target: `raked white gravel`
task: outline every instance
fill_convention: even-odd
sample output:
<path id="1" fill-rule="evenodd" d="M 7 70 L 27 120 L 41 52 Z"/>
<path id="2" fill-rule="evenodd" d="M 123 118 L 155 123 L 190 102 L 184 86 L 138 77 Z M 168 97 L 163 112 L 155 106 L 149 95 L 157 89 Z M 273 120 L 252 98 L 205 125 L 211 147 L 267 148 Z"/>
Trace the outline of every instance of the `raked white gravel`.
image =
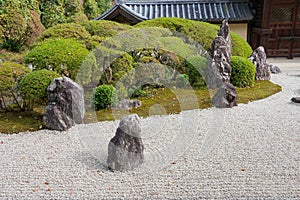
<path id="1" fill-rule="evenodd" d="M 292 96 L 300 96 L 300 76 L 283 73 L 276 75 L 272 75 L 272 81 L 283 86 L 283 91 L 265 99 L 240 105 L 231 109 L 219 109 L 213 108 L 202 110 L 186 111 L 176 115 L 160 116 L 154 116 L 142 120 L 143 128 L 143 141 L 145 145 L 145 164 L 133 171 L 121 173 L 113 173 L 106 169 L 107 147 L 109 141 L 113 136 L 118 125 L 118 121 L 79 125 L 65 132 L 42 130 L 31 133 L 26 132 L 12 135 L 0 134 L 0 150 L 1 154 L 0 167 L 0 199 L 175 199 L 192 199 L 205 198 L 222 199 L 227 198 L 234 199 L 239 198 L 300 199 L 300 105 L 289 102 Z"/>

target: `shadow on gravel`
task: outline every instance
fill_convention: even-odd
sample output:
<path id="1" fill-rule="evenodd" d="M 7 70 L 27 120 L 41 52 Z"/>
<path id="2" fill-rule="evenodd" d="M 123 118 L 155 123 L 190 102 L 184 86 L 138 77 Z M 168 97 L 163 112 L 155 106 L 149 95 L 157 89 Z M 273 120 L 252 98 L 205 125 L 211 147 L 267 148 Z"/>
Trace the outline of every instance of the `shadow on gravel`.
<path id="1" fill-rule="evenodd" d="M 108 170 L 107 166 L 102 162 L 101 162 L 97 159 L 92 156 L 89 152 L 76 152 L 75 156 L 74 154 L 74 159 L 82 163 L 87 166 L 87 167 L 95 170 L 99 170 L 100 169 L 105 171 Z"/>

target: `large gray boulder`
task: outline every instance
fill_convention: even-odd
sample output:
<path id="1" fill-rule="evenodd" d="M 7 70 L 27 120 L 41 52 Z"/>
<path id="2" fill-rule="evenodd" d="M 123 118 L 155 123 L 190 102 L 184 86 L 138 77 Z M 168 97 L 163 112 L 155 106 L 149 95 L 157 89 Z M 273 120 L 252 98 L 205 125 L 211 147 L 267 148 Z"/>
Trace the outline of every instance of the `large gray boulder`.
<path id="1" fill-rule="evenodd" d="M 215 107 L 220 108 L 230 108 L 234 106 L 237 106 L 237 94 L 234 86 L 230 83 L 224 83 L 218 90 L 216 94 L 214 96 L 212 100 L 212 103 Z"/>
<path id="2" fill-rule="evenodd" d="M 141 135 L 141 130 L 140 119 L 137 114 L 133 114 L 123 118 L 120 122 L 115 135 L 109 143 L 108 148 L 108 157 L 107 162 L 108 168 L 112 171 L 122 171 L 131 170 L 142 164 L 144 161 L 144 146 L 142 142 Z"/>
<path id="3" fill-rule="evenodd" d="M 44 127 L 54 130 L 64 131 L 70 128 L 76 124 L 80 124 L 83 123 L 84 115 L 85 111 L 84 102 L 84 93 L 82 87 L 70 79 L 66 77 L 54 79 L 47 89 L 48 97 L 48 102 L 45 113 L 43 117 L 43 123 Z"/>
<path id="4" fill-rule="evenodd" d="M 256 80 L 270 80 L 271 73 L 270 70 L 269 64 L 267 64 L 267 57 L 265 52 L 264 47 L 261 46 L 256 49 L 255 49 L 249 58 L 249 59 L 256 67 L 256 77 L 255 75 Z"/>

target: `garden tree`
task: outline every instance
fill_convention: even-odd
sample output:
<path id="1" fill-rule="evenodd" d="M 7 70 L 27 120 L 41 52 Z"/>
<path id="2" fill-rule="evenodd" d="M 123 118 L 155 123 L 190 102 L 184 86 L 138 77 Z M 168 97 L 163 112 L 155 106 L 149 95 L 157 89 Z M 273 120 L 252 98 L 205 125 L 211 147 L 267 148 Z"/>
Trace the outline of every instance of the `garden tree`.
<path id="1" fill-rule="evenodd" d="M 66 17 L 70 19 L 72 17 L 79 13 L 83 12 L 82 7 L 83 9 L 81 1 L 77 0 L 65 0 L 64 3 L 64 13 Z"/>
<path id="2" fill-rule="evenodd" d="M 93 19 L 100 15 L 100 10 L 96 1 L 94 0 L 85 0 L 83 3 L 83 9 L 85 14 L 88 18 L 89 19 Z"/>
<path id="3" fill-rule="evenodd" d="M 66 22 L 66 18 L 64 14 L 65 10 L 64 9 L 64 0 L 57 0 L 53 1 L 45 0 L 40 0 L 40 1 L 41 21 L 46 28 L 48 28 L 56 24 Z"/>
<path id="4" fill-rule="evenodd" d="M 30 44 L 40 35 L 44 28 L 40 21 L 38 6 L 38 2 L 34 0 L 7 0 L 2 3 L 0 11 L 0 35 L 2 43 L 1 47 L 13 51 L 20 51 L 24 44 Z"/>
<path id="5" fill-rule="evenodd" d="M 57 39 L 49 39 L 42 42 L 35 47 L 26 55 L 24 59 L 26 64 L 32 64 L 34 70 L 45 69 L 55 71 L 60 74 L 68 77 L 74 80 L 76 76 L 78 70 L 85 59 L 89 53 L 85 46 L 85 45 L 74 39 L 61 39 L 55 38 Z"/>
<path id="6" fill-rule="evenodd" d="M 22 109 L 22 105 L 19 102 L 17 88 L 18 83 L 22 78 L 25 75 L 30 72 L 30 69 L 22 65 L 15 63 L 7 61 L 5 62 L 0 63 L 0 95 L 2 104 L 6 110 L 7 106 L 5 102 L 12 99 L 16 102 L 20 109 Z"/>
<path id="7" fill-rule="evenodd" d="M 28 74 L 20 81 L 19 85 L 19 89 L 21 96 L 23 100 L 23 109 L 28 110 L 33 110 L 35 103 L 45 103 L 47 99 L 47 88 L 53 80 L 55 78 L 57 78 L 61 76 L 55 72 L 44 69 L 41 70 L 37 70 L 32 72 Z"/>
<path id="8" fill-rule="evenodd" d="M 99 7 L 100 11 L 99 15 L 103 13 L 107 10 L 108 10 L 111 5 L 111 0 L 96 0 L 96 1 L 98 5 L 98 9 Z"/>

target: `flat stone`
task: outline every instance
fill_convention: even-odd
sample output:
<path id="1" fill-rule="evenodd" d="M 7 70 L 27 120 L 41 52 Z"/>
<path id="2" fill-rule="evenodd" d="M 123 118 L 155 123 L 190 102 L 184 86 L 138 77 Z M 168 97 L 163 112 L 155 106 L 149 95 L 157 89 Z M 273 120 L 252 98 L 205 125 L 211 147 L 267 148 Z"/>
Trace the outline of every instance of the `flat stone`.
<path id="1" fill-rule="evenodd" d="M 131 170 L 141 165 L 144 161 L 144 146 L 142 142 L 141 135 L 141 130 L 140 119 L 137 114 L 133 114 L 123 118 L 120 122 L 115 135 L 110 141 L 108 147 L 108 157 L 107 162 L 108 168 L 112 171 L 124 171 Z"/>

